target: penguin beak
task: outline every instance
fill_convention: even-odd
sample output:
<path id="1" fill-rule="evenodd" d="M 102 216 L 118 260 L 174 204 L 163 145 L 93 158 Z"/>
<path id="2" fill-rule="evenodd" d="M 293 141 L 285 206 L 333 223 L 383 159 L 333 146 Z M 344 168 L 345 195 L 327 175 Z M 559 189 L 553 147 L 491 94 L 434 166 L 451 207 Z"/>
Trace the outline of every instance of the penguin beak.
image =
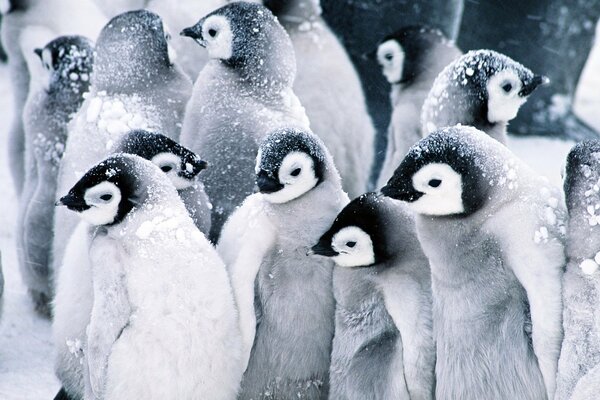
<path id="1" fill-rule="evenodd" d="M 196 156 L 186 161 L 182 166 L 181 170 L 178 175 L 186 179 L 192 180 L 196 176 L 203 170 L 208 167 L 208 163 Z"/>
<path id="2" fill-rule="evenodd" d="M 408 202 L 413 202 L 417 200 L 425 194 L 415 190 L 411 187 L 403 187 L 404 185 L 398 185 L 394 182 L 392 182 L 394 178 L 392 178 L 380 191 L 382 195 L 398 200 Z"/>
<path id="3" fill-rule="evenodd" d="M 34 49 L 34 53 L 40 58 L 41 61 L 42 59 L 43 49 L 39 48 L 35 48 L 37 49 Z"/>
<path id="4" fill-rule="evenodd" d="M 90 208 L 83 199 L 81 199 L 73 193 L 69 192 L 69 193 L 58 200 L 55 204 L 55 206 L 65 206 L 69 209 L 78 212 L 80 212 Z"/>
<path id="5" fill-rule="evenodd" d="M 548 77 L 540 75 L 535 75 L 529 83 L 524 85 L 519 93 L 520 97 L 526 97 L 530 95 L 537 87 L 548 84 L 551 81 Z"/>
<path id="6" fill-rule="evenodd" d="M 276 192 L 280 190 L 284 187 L 279 181 L 265 170 L 261 170 L 257 176 L 256 182 L 260 192 L 267 194 Z"/>
<path id="7" fill-rule="evenodd" d="M 312 247 L 308 252 L 307 255 L 312 255 L 314 254 L 323 256 L 328 257 L 333 257 L 339 255 L 339 253 L 332 249 L 331 245 L 322 240 L 320 240 L 317 244 Z"/>
<path id="8" fill-rule="evenodd" d="M 180 33 L 181 36 L 185 36 L 189 37 L 193 39 L 202 47 L 206 47 L 206 42 L 203 37 L 202 32 L 202 25 L 203 19 L 198 22 L 198 23 L 191 27 L 184 28 Z"/>

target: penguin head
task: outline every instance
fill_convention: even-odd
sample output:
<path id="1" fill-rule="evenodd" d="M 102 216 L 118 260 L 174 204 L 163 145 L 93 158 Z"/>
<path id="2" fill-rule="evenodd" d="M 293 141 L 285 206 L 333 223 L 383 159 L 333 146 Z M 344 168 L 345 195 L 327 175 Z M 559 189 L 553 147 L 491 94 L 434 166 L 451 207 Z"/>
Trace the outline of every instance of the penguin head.
<path id="1" fill-rule="evenodd" d="M 150 161 L 161 169 L 169 178 L 177 190 L 182 190 L 192 186 L 196 177 L 202 170 L 206 169 L 208 164 L 192 151 L 182 146 L 173 140 L 163 134 L 139 130 L 133 130 L 123 136 L 115 148 L 115 152 L 119 152 L 137 155 Z"/>
<path id="2" fill-rule="evenodd" d="M 88 170 L 78 182 L 55 204 L 65 206 L 71 210 L 77 212 L 82 219 L 93 225 L 112 225 L 121 222 L 124 218 L 135 206 L 143 201 L 144 195 L 144 187 L 139 176 L 132 156 L 122 155 L 113 155 Z"/>
<path id="3" fill-rule="evenodd" d="M 60 36 L 47 44 L 42 48 L 38 48 L 34 50 L 48 75 L 47 88 L 48 92 L 63 88 L 69 88 L 78 93 L 82 93 L 87 91 L 89 87 L 93 64 L 93 43 L 87 38 L 80 36 Z"/>
<path id="4" fill-rule="evenodd" d="M 388 222 L 381 210 L 380 204 L 382 200 L 381 196 L 374 193 L 366 193 L 350 202 L 338 215 L 329 230 L 323 234 L 316 245 L 312 247 L 312 253 L 332 258 L 337 265 L 343 267 L 357 267 L 368 266 L 381 263 L 390 257 L 390 253 L 387 248 L 384 228 Z"/>
<path id="5" fill-rule="evenodd" d="M 191 37 L 201 46 L 206 48 L 210 58 L 219 60 L 226 65 L 240 71 L 248 77 L 267 69 L 271 75 L 280 79 L 293 80 L 295 73 L 295 58 L 293 48 L 289 37 L 274 15 L 265 7 L 259 4 L 248 2 L 233 2 L 214 11 L 201 19 L 194 25 L 182 30 L 181 35 Z"/>
<path id="6" fill-rule="evenodd" d="M 322 143 L 313 135 L 303 131 L 287 128 L 278 130 L 268 135 L 262 143 L 258 152 L 256 168 L 256 181 L 259 191 L 264 195 L 265 199 L 273 203 L 286 203 L 303 195 L 321 183 L 324 179 L 326 167 L 326 156 Z"/>
<path id="7" fill-rule="evenodd" d="M 479 150 L 477 141 L 491 138 L 475 128 L 463 126 L 456 126 L 439 130 L 426 137 L 411 148 L 386 185 L 381 189 L 381 193 L 394 199 L 406 202 L 417 213 L 432 216 L 466 216 L 480 209 L 485 203 L 490 187 L 490 177 L 486 178 L 486 171 L 484 163 L 484 157 Z"/>
<path id="8" fill-rule="evenodd" d="M 409 85 L 428 67 L 425 65 L 427 56 L 434 46 L 449 42 L 441 32 L 441 31 L 423 26 L 407 26 L 385 37 L 378 46 L 376 54 L 377 60 L 381 67 L 384 75 L 390 84 L 398 84 Z"/>
<path id="9" fill-rule="evenodd" d="M 95 67 L 93 79 L 94 85 L 100 89 L 113 88 L 113 87 L 126 88 L 134 87 L 140 83 L 147 86 L 149 81 L 154 82 L 166 70 L 171 67 L 168 45 L 168 33 L 165 32 L 161 18 L 157 15 L 147 10 L 137 10 L 123 13 L 112 18 L 102 30 L 97 40 L 96 47 Z"/>

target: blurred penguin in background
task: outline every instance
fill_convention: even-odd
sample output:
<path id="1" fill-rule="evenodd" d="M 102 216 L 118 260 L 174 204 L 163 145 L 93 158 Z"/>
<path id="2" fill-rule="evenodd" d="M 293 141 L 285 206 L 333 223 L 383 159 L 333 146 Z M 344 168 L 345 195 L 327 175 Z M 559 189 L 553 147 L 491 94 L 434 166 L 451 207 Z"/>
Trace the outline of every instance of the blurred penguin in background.
<path id="1" fill-rule="evenodd" d="M 336 166 L 341 175 L 344 189 L 351 197 L 355 197 L 367 191 L 375 149 L 375 130 L 368 112 L 359 77 L 346 51 L 321 16 L 321 8 L 319 0 L 267 0 L 263 3 L 273 11 L 290 36 L 296 55 L 297 73 L 293 88 L 305 108 L 313 131 L 321 137 L 334 158 Z"/>

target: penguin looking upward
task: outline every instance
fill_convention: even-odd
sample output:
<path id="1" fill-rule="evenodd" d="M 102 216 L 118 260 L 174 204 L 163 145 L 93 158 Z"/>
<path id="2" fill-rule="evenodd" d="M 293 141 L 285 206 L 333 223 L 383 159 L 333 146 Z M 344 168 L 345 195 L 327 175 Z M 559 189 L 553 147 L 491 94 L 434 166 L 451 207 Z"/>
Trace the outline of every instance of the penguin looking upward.
<path id="1" fill-rule="evenodd" d="M 181 143 L 194 151 L 212 155 L 211 166 L 203 178 L 207 193 L 213 204 L 210 239 L 214 242 L 218 239 L 222 226 L 230 213 L 253 191 L 254 173 L 254 162 L 260 141 L 271 131 L 285 127 L 296 127 L 308 129 L 308 121 L 303 108 L 292 90 L 296 70 L 294 52 L 289 36 L 268 9 L 258 4 L 235 2 L 227 5 L 202 18 L 197 24 L 182 31 L 182 35 L 191 37 L 207 50 L 210 60 L 196 81 L 192 97 L 187 106 L 181 139 Z"/>
<path id="2" fill-rule="evenodd" d="M 73 399 L 83 398 L 84 387 L 82 357 L 85 346 L 85 330 L 90 321 L 93 299 L 91 271 L 88 251 L 90 239 L 93 229 L 83 220 L 73 232 L 66 247 L 63 262 L 56 278 L 56 293 L 54 301 L 53 337 L 57 356 L 55 360 L 55 372 L 63 386 L 63 391 Z M 205 194 L 195 180 L 199 172 L 206 168 L 207 163 L 193 153 L 162 134 L 138 130 L 129 132 L 116 144 L 114 152 L 133 154 L 149 160 L 165 173 L 177 190 L 188 212 L 201 232 L 207 233 L 210 225 L 210 215 Z"/>
<path id="3" fill-rule="evenodd" d="M 195 226 L 171 182 L 157 166 L 137 156 L 121 154 L 109 157 L 89 170 L 58 203 L 79 214 L 82 220 L 96 227 L 89 242 L 89 258 L 91 267 L 94 298 L 90 322 L 87 329 L 84 365 L 86 388 L 85 398 L 114 399 L 235 399 L 242 373 L 240 365 L 240 338 L 233 298 L 225 267 L 214 249 Z"/>
<path id="4" fill-rule="evenodd" d="M 332 275 L 333 261 L 320 257 L 307 257 L 307 252 L 333 221 L 337 214 L 348 200 L 341 187 L 340 177 L 326 148 L 318 137 L 307 132 L 293 129 L 281 129 L 269 134 L 261 144 L 256 163 L 256 181 L 259 192 L 248 197 L 226 223 L 218 249 L 228 269 L 237 304 L 243 340 L 243 358 L 248 360 L 238 399 L 276 398 L 326 399 L 328 394 L 330 357 L 334 328 L 334 303 L 332 287 Z"/>
<path id="5" fill-rule="evenodd" d="M 597 307 L 600 297 L 600 272 L 598 266 L 600 259 L 600 229 L 597 215 L 600 202 L 600 193 L 596 190 L 600 177 L 600 142 L 596 140 L 582 142 L 573 147 L 567 158 L 566 173 L 564 184 L 567 208 L 569 216 L 567 250 L 568 263 L 563 282 L 563 316 L 564 338 L 558 368 L 556 400 L 567 400 L 575 397 L 575 392 L 598 388 L 598 380 L 595 378 L 595 386 L 591 385 L 594 381 L 590 372 L 595 368 L 600 370 L 600 312 Z"/>
<path id="6" fill-rule="evenodd" d="M 24 109 L 25 153 L 25 176 L 17 223 L 17 245 L 21 274 L 38 311 L 49 317 L 50 311 L 48 303 L 52 296 L 51 252 L 53 232 L 54 205 L 59 164 L 64 151 L 67 138 L 67 126 L 72 116 L 80 107 L 89 88 L 93 59 L 93 45 L 91 41 L 81 36 L 62 36 L 35 50 L 37 57 L 30 59 L 36 65 L 29 65 L 32 86 Z"/>
<path id="7" fill-rule="evenodd" d="M 516 116 L 520 108 L 537 87 L 548 82 L 546 77 L 537 75 L 519 63 L 504 55 L 491 50 L 475 50 L 467 53 L 450 64 L 437 77 L 423 106 L 421 117 L 422 134 L 425 136 L 438 129 L 459 124 L 472 126 L 484 132 L 504 144 L 506 143 L 506 131 L 508 123 Z"/>
<path id="8" fill-rule="evenodd" d="M 380 188 L 385 185 L 412 145 L 419 141 L 422 137 L 420 116 L 421 110 L 436 77 L 445 67 L 462 54 L 453 42 L 447 39 L 441 31 L 423 26 L 407 26 L 387 36 L 380 42 L 376 53 L 377 59 L 387 80 L 391 85 L 390 97 L 393 109 L 387 135 L 388 139 L 387 144 L 386 154 L 376 187 Z"/>
<path id="9" fill-rule="evenodd" d="M 321 16 L 320 0 L 268 0 L 263 3 L 273 11 L 289 35 L 295 51 L 297 66 L 297 73 L 293 88 L 305 109 L 311 124 L 312 131 L 319 135 L 331 153 L 342 178 L 343 189 L 353 198 L 367 191 L 374 154 L 375 131 L 366 106 L 364 95 L 359 77 L 345 49 Z"/>
<path id="10" fill-rule="evenodd" d="M 328 231 L 324 233 L 312 249 L 314 253 L 329 257 L 336 262 L 333 278 L 334 295 L 336 302 L 336 324 L 330 372 L 331 385 L 329 398 L 342 399 L 433 399 L 435 384 L 435 349 L 432 330 L 430 269 L 417 238 L 412 214 L 398 202 L 374 193 L 367 193 L 349 203 L 340 213 Z"/>
<path id="11" fill-rule="evenodd" d="M 192 84 L 188 77 L 169 59 L 167 42 L 161 20 L 157 15 L 145 10 L 125 12 L 113 18 L 103 29 L 96 43 L 92 87 L 82 106 L 69 125 L 69 136 L 58 177 L 58 192 L 64 192 L 74 184 L 87 169 L 107 156 L 115 143 L 125 134 L 134 128 L 160 132 L 174 140 L 178 140 L 185 107 L 191 93 Z M 55 234 L 53 248 L 53 269 L 57 269 L 60 265 L 64 248 L 77 222 L 76 216 L 60 208 L 55 213 Z"/>
<path id="12" fill-rule="evenodd" d="M 564 209 L 560 192 L 513 155 L 505 146 L 472 127 L 457 126 L 443 129 L 428 136 L 412 147 L 388 183 L 381 191 L 384 195 L 407 202 L 409 207 L 418 214 L 416 224 L 418 237 L 431 266 L 432 275 L 434 337 L 437 348 L 436 373 L 436 399 L 554 399 L 557 366 L 562 338 L 562 309 L 561 280 L 565 263 L 564 248 Z"/>

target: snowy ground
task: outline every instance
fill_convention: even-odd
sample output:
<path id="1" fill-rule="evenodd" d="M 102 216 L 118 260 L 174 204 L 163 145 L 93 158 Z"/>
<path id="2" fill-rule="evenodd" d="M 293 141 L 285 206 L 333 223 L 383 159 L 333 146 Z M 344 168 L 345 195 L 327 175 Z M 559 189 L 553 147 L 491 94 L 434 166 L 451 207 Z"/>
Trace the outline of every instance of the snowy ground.
<path id="1" fill-rule="evenodd" d="M 6 153 L 6 141 L 12 108 L 8 75 L 6 67 L 0 64 L 0 154 L 0 246 L 5 279 L 4 310 L 0 327 L 0 399 L 11 400 L 42 399 L 52 399 L 60 385 L 54 376 L 52 368 L 53 360 L 51 340 L 51 326 L 49 322 L 36 316 L 33 312 L 17 268 L 15 247 L 13 236 L 17 205 L 10 178 Z M 573 143 L 539 138 L 511 138 L 508 145 L 522 158 L 529 161 L 532 166 L 560 185 L 560 173 L 567 153 Z M 576 111 L 591 125 L 600 130 L 600 46 L 596 46 L 591 56 L 583 76 L 576 103 Z"/>

